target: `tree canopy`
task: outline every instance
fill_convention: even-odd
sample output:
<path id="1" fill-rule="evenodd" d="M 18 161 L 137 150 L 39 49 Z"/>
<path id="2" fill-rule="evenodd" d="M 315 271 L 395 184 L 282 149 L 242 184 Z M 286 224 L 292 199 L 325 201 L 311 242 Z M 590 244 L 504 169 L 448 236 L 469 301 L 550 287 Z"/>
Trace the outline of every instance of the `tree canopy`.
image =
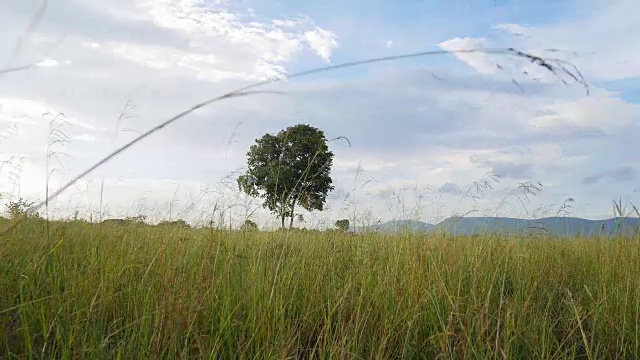
<path id="1" fill-rule="evenodd" d="M 342 220 L 338 220 L 335 222 L 335 226 L 339 229 L 343 231 L 348 231 L 350 226 L 350 223 L 348 219 L 340 219 Z"/>
<path id="2" fill-rule="evenodd" d="M 258 225 L 254 222 L 252 220 L 246 219 L 241 227 L 242 232 L 243 231 L 257 231 L 258 229 Z"/>
<path id="3" fill-rule="evenodd" d="M 333 188 L 330 174 L 334 155 L 328 148 L 327 140 L 322 130 L 305 124 L 298 124 L 282 130 L 276 135 L 266 134 L 255 142 L 247 153 L 247 171 L 237 179 L 239 188 L 250 196 L 264 198 L 263 206 L 279 216 L 283 228 L 285 228 L 285 219 L 290 218 L 289 228 L 293 226 L 296 205 L 310 211 L 317 210 L 322 212 L 328 194 Z"/>

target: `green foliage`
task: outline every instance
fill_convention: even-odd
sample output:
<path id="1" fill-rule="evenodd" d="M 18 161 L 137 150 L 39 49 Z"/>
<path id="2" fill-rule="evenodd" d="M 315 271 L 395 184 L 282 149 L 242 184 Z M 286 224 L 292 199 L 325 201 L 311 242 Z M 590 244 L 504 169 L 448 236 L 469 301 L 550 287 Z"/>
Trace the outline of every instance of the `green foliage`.
<path id="1" fill-rule="evenodd" d="M 21 198 L 16 201 L 11 201 L 5 205 L 10 218 L 15 219 L 22 217 L 39 217 L 39 213 L 30 213 L 29 210 L 35 203 L 33 202 L 27 202 L 25 199 Z"/>
<path id="2" fill-rule="evenodd" d="M 350 226 L 350 223 L 348 219 L 340 219 L 342 220 L 338 220 L 335 222 L 335 226 L 339 229 L 343 231 L 348 231 Z"/>
<path id="3" fill-rule="evenodd" d="M 241 227 L 242 232 L 243 231 L 257 231 L 258 229 L 258 225 L 254 222 L 252 220 L 246 219 Z"/>
<path id="4" fill-rule="evenodd" d="M 126 217 L 125 221 L 130 223 L 141 224 L 146 224 L 147 217 L 145 216 L 147 215 L 138 215 L 134 216 L 130 216 Z"/>
<path id="5" fill-rule="evenodd" d="M 176 220 L 174 221 L 164 221 L 160 222 L 157 226 L 162 227 L 166 227 L 181 228 L 188 229 L 192 227 L 185 221 L 183 220 Z"/>
<path id="6" fill-rule="evenodd" d="M 333 190 L 332 181 L 330 174 L 334 155 L 328 148 L 327 141 L 323 131 L 305 124 L 299 124 L 280 131 L 277 135 L 266 134 L 252 145 L 247 155 L 247 169 L 246 173 L 238 177 L 237 182 L 240 189 L 250 196 L 264 198 L 263 206 L 279 216 L 283 229 L 286 217 L 290 219 L 289 228 L 293 226 L 296 205 L 310 211 L 317 210 L 322 211 L 329 191 Z"/>
<path id="7" fill-rule="evenodd" d="M 102 224 L 109 225 L 126 227 L 127 226 L 151 226 L 146 223 L 146 216 L 142 215 L 136 216 L 129 216 L 124 219 L 116 218 L 106 219 L 102 221 Z M 190 226 L 185 222 L 180 220 L 178 221 L 166 222 L 162 222 L 157 225 L 160 227 L 182 227 L 186 225 L 187 230 Z"/>
<path id="8" fill-rule="evenodd" d="M 109 224 L 122 225 L 126 224 L 127 221 L 123 219 L 106 219 L 101 222 L 104 224 Z"/>

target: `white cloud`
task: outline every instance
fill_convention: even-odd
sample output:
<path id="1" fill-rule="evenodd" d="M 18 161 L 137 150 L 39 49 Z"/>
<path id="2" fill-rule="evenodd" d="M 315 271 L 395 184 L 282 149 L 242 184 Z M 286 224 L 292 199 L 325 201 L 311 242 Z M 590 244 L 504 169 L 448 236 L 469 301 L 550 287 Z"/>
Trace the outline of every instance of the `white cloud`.
<path id="1" fill-rule="evenodd" d="M 506 24 L 498 24 L 492 27 L 495 29 L 501 30 L 509 33 L 515 36 L 521 37 L 525 36 L 528 31 L 528 27 L 517 24 L 508 24 L 504 23 Z"/>
<path id="2" fill-rule="evenodd" d="M 590 80 L 615 80 L 640 76 L 640 47 L 636 46 L 637 35 L 640 31 L 640 24 L 636 15 L 640 10 L 640 3 L 634 0 L 621 0 L 602 2 L 588 1 L 583 5 L 589 7 L 588 16 L 582 18 L 560 22 L 552 25 L 532 26 L 511 23 L 499 24 L 494 27 L 514 36 L 511 42 L 515 42 L 530 51 L 542 51 L 546 49 L 557 49 L 553 56 L 569 60 L 578 66 Z"/>
<path id="3" fill-rule="evenodd" d="M 228 63 L 224 57 L 220 58 L 214 54 L 201 54 L 153 45 L 145 45 L 117 42 L 110 42 L 103 47 L 109 54 L 132 62 L 140 66 L 147 67 L 153 70 L 173 70 L 165 73 L 169 76 L 183 74 L 180 70 L 187 70 L 192 77 L 213 82 L 219 82 L 231 79 L 250 80 L 255 80 L 277 76 L 284 71 L 284 68 L 272 66 L 260 66 L 263 64 L 255 64 L 253 68 L 244 68 L 231 66 L 233 70 L 222 70 L 220 64 Z"/>
<path id="4" fill-rule="evenodd" d="M 16 98 L 0 98 L 0 123 L 8 124 L 11 136 L 7 136 L 0 144 L 0 153 L 16 152 L 26 155 L 33 156 L 37 159 L 45 154 L 46 145 L 56 136 L 51 134 L 51 129 L 59 129 L 63 135 L 75 138 L 74 134 L 79 131 L 97 131 L 94 127 L 72 116 L 65 116 L 62 108 L 49 104 L 32 100 Z M 86 133 L 85 137 L 92 136 Z"/>
<path id="5" fill-rule="evenodd" d="M 177 55 L 175 51 L 170 51 L 168 52 L 166 48 L 157 46 L 145 46 L 123 43 L 116 43 L 112 42 L 107 47 L 114 55 L 133 62 L 139 65 L 146 66 L 152 69 L 157 70 L 168 69 L 172 67 L 176 62 L 181 60 L 181 56 Z"/>
<path id="6" fill-rule="evenodd" d="M 43 60 L 37 63 L 36 62 L 36 66 L 43 67 L 55 67 L 59 66 L 60 63 L 57 60 L 49 58 L 44 58 Z"/>
<path id="7" fill-rule="evenodd" d="M 479 72 L 485 74 L 491 74 L 496 73 L 497 69 L 495 63 L 491 62 L 485 54 L 481 52 L 466 53 L 464 52 L 457 52 L 453 54 L 462 61 Z M 453 52 L 457 51 L 472 50 L 481 50 L 487 48 L 487 40 L 483 38 L 454 38 L 440 43 L 439 46 L 444 50 Z"/>
<path id="8" fill-rule="evenodd" d="M 78 141 L 82 141 L 92 143 L 97 141 L 95 140 L 97 140 L 95 136 L 87 134 L 83 134 L 83 135 L 76 136 L 72 139 Z"/>
<path id="9" fill-rule="evenodd" d="M 278 19 L 272 20 L 272 22 L 275 26 L 283 28 L 291 28 L 293 29 L 303 25 L 307 22 L 309 21 L 308 17 L 307 19 Z"/>
<path id="10" fill-rule="evenodd" d="M 286 72 L 284 65 L 305 50 L 314 53 L 328 62 L 333 51 L 338 45 L 335 34 L 316 25 L 309 18 L 276 19 L 263 23 L 251 20 L 254 16 L 250 11 L 230 10 L 226 2 L 206 2 L 194 0 L 155 0 L 153 1 L 136 1 L 136 7 L 127 13 L 121 9 L 116 12 L 120 16 L 147 19 L 162 28 L 174 30 L 188 39 L 188 46 L 180 50 L 157 47 L 139 47 L 133 44 L 121 45 L 114 50 L 118 54 L 127 56 L 130 60 L 156 68 L 167 68 L 173 65 L 182 65 L 186 62 L 196 70 L 206 69 L 210 74 L 207 78 L 216 78 L 211 74 L 219 74 L 223 78 L 228 78 L 230 73 L 239 73 L 238 77 L 247 79 L 247 73 L 262 79 L 279 76 Z"/>
<path id="11" fill-rule="evenodd" d="M 606 132 L 610 132 L 631 124 L 640 118 L 640 105 L 628 103 L 605 92 L 599 92 L 601 93 L 567 102 L 558 101 L 547 105 L 548 115 L 542 115 L 531 118 L 530 123 L 537 128 L 554 128 L 567 125 L 581 128 L 598 128 Z"/>
<path id="12" fill-rule="evenodd" d="M 97 49 L 101 47 L 101 45 L 95 42 L 91 41 L 83 41 L 82 44 L 82 46 L 87 47 L 93 49 Z"/>
<path id="13" fill-rule="evenodd" d="M 39 121 L 42 117 L 44 113 L 56 113 L 55 109 L 49 105 L 28 99 L 12 98 L 0 98 L 0 115 L 6 119 L 17 119 L 26 117 L 32 121 Z"/>
<path id="14" fill-rule="evenodd" d="M 313 30 L 305 32 L 304 36 L 312 50 L 319 56 L 323 59 L 328 62 L 333 51 L 338 45 L 335 34 L 331 32 L 318 27 Z"/>

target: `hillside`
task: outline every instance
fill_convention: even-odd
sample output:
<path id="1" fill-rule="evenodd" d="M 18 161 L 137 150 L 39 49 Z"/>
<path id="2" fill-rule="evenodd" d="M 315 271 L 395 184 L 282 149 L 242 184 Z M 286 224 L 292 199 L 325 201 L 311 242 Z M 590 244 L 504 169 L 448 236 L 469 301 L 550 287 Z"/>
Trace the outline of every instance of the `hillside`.
<path id="1" fill-rule="evenodd" d="M 621 234 L 632 234 L 639 228 L 640 218 L 614 218 L 599 220 L 593 220 L 571 217 L 550 217 L 538 219 L 522 219 L 502 217 L 451 217 L 435 225 L 415 220 L 391 221 L 375 226 L 367 227 L 368 231 L 389 232 L 442 232 L 454 235 L 468 235 L 493 233 L 516 234 L 547 234 L 560 237 L 569 236 L 587 236 Z"/>
<path id="2" fill-rule="evenodd" d="M 400 232 L 430 232 L 434 229 L 435 225 L 415 220 L 394 220 L 382 224 L 369 226 L 364 228 L 365 231 L 370 231 L 387 233 Z M 358 229 L 359 231 L 364 230 L 362 229 Z"/>

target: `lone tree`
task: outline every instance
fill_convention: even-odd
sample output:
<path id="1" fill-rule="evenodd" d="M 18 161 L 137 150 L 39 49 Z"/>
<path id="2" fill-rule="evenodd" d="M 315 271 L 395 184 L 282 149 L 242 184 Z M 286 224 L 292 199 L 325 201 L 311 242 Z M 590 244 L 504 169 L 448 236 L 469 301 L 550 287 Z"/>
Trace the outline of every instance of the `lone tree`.
<path id="1" fill-rule="evenodd" d="M 300 124 L 283 129 L 276 135 L 266 134 L 261 138 L 256 140 L 256 144 L 251 146 L 248 153 L 247 172 L 237 178 L 239 189 L 251 196 L 264 198 L 263 206 L 279 216 L 281 223 L 281 227 L 285 228 L 285 219 L 290 218 L 289 228 L 292 228 L 296 206 L 300 206 L 309 211 L 317 210 L 322 211 L 329 191 L 333 190 L 332 181 L 330 174 L 334 154 L 328 149 L 327 141 L 323 131 L 306 124 Z"/>
<path id="2" fill-rule="evenodd" d="M 340 230 L 345 232 L 349 230 L 350 224 L 349 220 L 347 219 L 340 219 L 342 220 L 338 220 L 335 222 L 335 226 Z"/>
<path id="3" fill-rule="evenodd" d="M 258 229 L 258 225 L 254 222 L 251 220 L 247 219 L 243 224 L 241 227 L 241 230 L 244 231 L 257 231 Z"/>

